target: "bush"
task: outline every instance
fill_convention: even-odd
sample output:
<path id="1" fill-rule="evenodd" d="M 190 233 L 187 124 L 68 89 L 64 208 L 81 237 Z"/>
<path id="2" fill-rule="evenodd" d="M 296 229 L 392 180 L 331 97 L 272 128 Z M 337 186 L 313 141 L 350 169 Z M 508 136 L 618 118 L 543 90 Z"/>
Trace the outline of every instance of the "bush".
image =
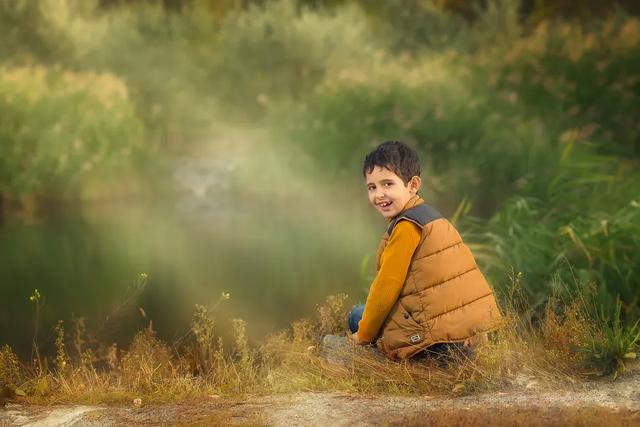
<path id="1" fill-rule="evenodd" d="M 214 46 L 216 54 L 210 76 L 215 85 L 218 97 L 226 105 L 244 110 L 246 117 L 257 111 L 263 113 L 271 108 L 273 100 L 301 100 L 324 78 L 330 70 L 360 63 L 376 51 L 364 14 L 357 7 L 343 7 L 333 11 L 313 10 L 297 6 L 293 0 L 279 0 L 260 6 L 251 6 L 246 10 L 231 14 L 224 20 Z"/>
<path id="2" fill-rule="evenodd" d="M 134 338 L 128 351 L 123 358 L 121 364 L 122 380 L 133 390 L 144 392 L 152 392 L 160 390 L 176 375 L 177 370 L 174 364 L 172 355 L 167 345 L 156 338 L 155 334 L 150 324 L 148 328 L 138 333 Z"/>
<path id="3" fill-rule="evenodd" d="M 0 191 L 17 195 L 32 192 L 74 193 L 82 180 L 94 171 L 129 166 L 140 145 L 143 133 L 141 123 L 136 117 L 128 97 L 126 86 L 111 74 L 75 73 L 65 71 L 57 67 L 1 67 L 0 72 L 0 186 Z"/>
<path id="4" fill-rule="evenodd" d="M 0 349 L 0 392 L 4 386 L 8 387 L 12 390 L 20 386 L 25 379 L 26 375 L 17 357 L 11 348 L 5 344 Z"/>
<path id="5" fill-rule="evenodd" d="M 614 373 L 614 379 L 621 372 L 625 370 L 625 361 L 635 360 L 639 349 L 640 337 L 640 320 L 626 325 L 621 321 L 621 304 L 617 300 L 615 310 L 612 316 L 607 315 L 603 311 L 599 311 L 597 315 L 593 319 L 598 321 L 598 333 L 589 337 L 588 342 L 588 346 L 584 349 L 587 353 L 588 363 L 597 367 L 605 374 Z"/>
<path id="6" fill-rule="evenodd" d="M 526 118 L 517 102 L 505 104 L 486 89 L 483 70 L 472 74 L 468 60 L 443 54 L 420 62 L 386 60 L 371 64 L 367 72 L 357 69 L 344 70 L 331 76 L 299 110 L 295 119 L 290 121 L 291 140 L 301 145 L 316 158 L 329 175 L 349 171 L 357 171 L 366 152 L 387 139 L 400 139 L 415 145 L 421 154 L 426 191 L 431 199 L 436 198 L 444 212 L 451 212 L 463 197 L 469 197 L 480 213 L 491 214 L 502 204 L 505 194 L 512 194 L 550 179 L 549 159 L 558 159 L 562 148 L 540 121 Z"/>
<path id="7" fill-rule="evenodd" d="M 0 6 L 0 22 L 6 22 L 9 31 L 0 30 L 0 34 L 16 43 L 0 47 L 0 56 L 17 63 L 33 60 L 46 64 L 61 62 L 67 68 L 80 71 L 93 70 L 116 74 L 128 85 L 137 113 L 144 119 L 150 136 L 149 146 L 169 144 L 171 149 L 188 142 L 202 140 L 220 117 L 255 121 L 271 110 L 274 104 L 302 99 L 332 69 L 358 63 L 371 56 L 376 48 L 365 14 L 355 6 L 344 6 L 331 11 L 298 6 L 294 0 L 280 0 L 221 12 L 221 8 L 198 2 L 189 3 L 176 10 L 168 10 L 160 4 L 143 3 L 101 9 L 97 3 L 72 0 L 47 0 L 37 4 L 27 2 Z"/>
<path id="8" fill-rule="evenodd" d="M 640 206 L 635 189 L 640 182 L 637 172 L 621 170 L 616 162 L 598 155 L 568 156 L 559 162 L 559 167 L 547 190 L 545 199 L 514 197 L 486 223 L 469 219 L 464 225 L 468 238 L 481 242 L 488 256 L 483 253 L 482 263 L 484 270 L 497 284 L 504 285 L 508 274 L 512 269 L 523 273 L 522 285 L 537 308 L 554 292 L 554 277 L 558 275 L 566 282 L 597 283 L 596 296 L 598 303 L 605 307 L 607 313 L 614 313 L 617 295 L 621 298 L 625 317 L 632 321 L 640 317 L 637 303 L 640 299 L 640 283 L 636 272 L 640 269 L 640 228 Z"/>
<path id="9" fill-rule="evenodd" d="M 573 132 L 564 134 L 564 139 L 582 142 L 591 140 L 600 141 L 599 149 L 601 153 L 640 157 L 640 128 L 637 121 L 640 92 L 640 75 L 637 71 L 640 59 L 640 19 L 622 16 L 613 16 L 590 27 L 562 22 L 552 22 L 544 21 L 529 35 L 516 40 L 501 59 L 489 65 L 497 71 L 492 80 L 496 91 L 509 91 L 517 94 L 529 111 L 542 119 L 559 133 L 570 128 Z"/>

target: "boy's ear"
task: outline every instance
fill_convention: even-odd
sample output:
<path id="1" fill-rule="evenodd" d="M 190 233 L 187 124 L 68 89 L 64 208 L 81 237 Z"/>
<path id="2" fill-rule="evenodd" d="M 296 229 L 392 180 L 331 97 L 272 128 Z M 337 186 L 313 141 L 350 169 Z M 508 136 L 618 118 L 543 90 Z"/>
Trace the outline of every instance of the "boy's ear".
<path id="1" fill-rule="evenodd" d="M 413 176 L 410 180 L 408 184 L 410 192 L 417 193 L 421 186 L 421 178 L 417 176 Z"/>

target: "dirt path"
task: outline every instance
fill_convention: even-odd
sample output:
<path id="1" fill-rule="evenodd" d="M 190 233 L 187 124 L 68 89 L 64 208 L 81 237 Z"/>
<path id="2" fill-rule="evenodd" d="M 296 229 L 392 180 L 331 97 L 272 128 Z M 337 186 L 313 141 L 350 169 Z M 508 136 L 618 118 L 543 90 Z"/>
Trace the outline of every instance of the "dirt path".
<path id="1" fill-rule="evenodd" d="M 614 381 L 598 381 L 560 390 L 545 390 L 530 386 L 485 394 L 453 398 L 366 396 L 348 394 L 311 392 L 246 398 L 241 400 L 215 398 L 172 404 L 119 407 L 94 407 L 71 405 L 46 408 L 9 404 L 4 411 L 0 410 L 0 425 L 71 426 L 154 425 L 328 425 L 332 427 L 358 425 L 414 425 L 447 426 L 466 425 L 507 426 L 520 425 L 543 426 L 640 426 L 640 373 Z"/>

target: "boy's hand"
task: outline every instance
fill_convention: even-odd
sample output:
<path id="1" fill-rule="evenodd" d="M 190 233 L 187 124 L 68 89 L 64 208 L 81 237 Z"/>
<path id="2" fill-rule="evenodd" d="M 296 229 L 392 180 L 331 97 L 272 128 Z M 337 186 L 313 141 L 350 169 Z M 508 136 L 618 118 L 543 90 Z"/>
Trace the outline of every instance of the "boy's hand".
<path id="1" fill-rule="evenodd" d="M 358 336 L 357 332 L 354 333 L 350 335 L 350 339 L 356 344 L 360 345 L 364 345 L 368 344 L 368 342 L 361 340 Z"/>

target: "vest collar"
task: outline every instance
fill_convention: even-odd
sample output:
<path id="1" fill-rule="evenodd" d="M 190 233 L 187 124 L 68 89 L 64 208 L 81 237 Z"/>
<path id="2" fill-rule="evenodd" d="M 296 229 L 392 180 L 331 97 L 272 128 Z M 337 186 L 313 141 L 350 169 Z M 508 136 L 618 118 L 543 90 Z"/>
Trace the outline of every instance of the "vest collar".
<path id="1" fill-rule="evenodd" d="M 400 213 L 399 213 L 395 216 L 391 218 L 386 219 L 387 223 L 391 223 L 393 221 L 401 215 L 407 210 L 414 207 L 419 205 L 424 204 L 424 200 L 419 196 L 416 194 L 409 199 L 402 209 Z"/>

